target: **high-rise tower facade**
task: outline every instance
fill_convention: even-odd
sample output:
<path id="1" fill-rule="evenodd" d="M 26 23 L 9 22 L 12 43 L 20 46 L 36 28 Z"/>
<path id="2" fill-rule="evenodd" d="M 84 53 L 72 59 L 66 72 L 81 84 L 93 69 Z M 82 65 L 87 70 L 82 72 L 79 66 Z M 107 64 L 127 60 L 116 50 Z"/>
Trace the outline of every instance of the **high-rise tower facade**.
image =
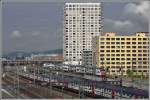
<path id="1" fill-rule="evenodd" d="M 101 16 L 102 9 L 101 11 L 101 3 L 67 3 L 65 4 L 64 15 L 64 25 L 63 46 L 63 53 L 64 59 L 66 62 L 70 62 L 71 64 L 75 63 L 80 64 L 82 63 L 82 52 L 85 50 L 91 50 L 91 45 L 92 37 L 97 36 L 99 36 L 102 30 L 101 21 L 102 17 Z"/>

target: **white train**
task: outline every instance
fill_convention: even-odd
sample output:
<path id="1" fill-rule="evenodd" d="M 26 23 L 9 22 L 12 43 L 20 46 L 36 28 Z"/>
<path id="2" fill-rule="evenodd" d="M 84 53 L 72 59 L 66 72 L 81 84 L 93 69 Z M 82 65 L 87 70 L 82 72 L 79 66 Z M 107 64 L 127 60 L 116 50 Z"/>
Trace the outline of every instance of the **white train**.
<path id="1" fill-rule="evenodd" d="M 96 69 L 92 68 L 87 68 L 81 65 L 71 65 L 63 64 L 65 65 L 61 65 L 60 68 L 62 71 L 69 72 L 73 72 L 82 74 L 86 74 L 93 75 L 93 74 L 99 76 L 105 76 L 106 74 L 105 70 L 102 68 L 94 68 Z"/>

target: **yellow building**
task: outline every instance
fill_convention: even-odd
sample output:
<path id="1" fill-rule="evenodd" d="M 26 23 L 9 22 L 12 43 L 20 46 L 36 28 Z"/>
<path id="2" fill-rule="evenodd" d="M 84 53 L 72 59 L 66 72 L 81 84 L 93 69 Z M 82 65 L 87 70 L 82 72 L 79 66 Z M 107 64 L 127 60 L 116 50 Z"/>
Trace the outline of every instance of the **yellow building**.
<path id="1" fill-rule="evenodd" d="M 93 62 L 92 63 L 97 66 L 100 67 L 108 68 L 111 75 L 113 74 L 120 75 L 121 73 L 122 72 L 118 70 L 122 70 L 124 76 L 125 75 L 127 74 L 127 70 L 131 70 L 135 73 L 133 74 L 142 75 L 140 74 L 147 75 L 148 75 L 149 71 L 149 50 L 148 45 L 149 43 L 148 32 L 139 32 L 132 36 L 116 36 L 115 33 L 105 33 L 105 35 L 99 36 L 94 37 L 92 41 L 93 60 Z"/>

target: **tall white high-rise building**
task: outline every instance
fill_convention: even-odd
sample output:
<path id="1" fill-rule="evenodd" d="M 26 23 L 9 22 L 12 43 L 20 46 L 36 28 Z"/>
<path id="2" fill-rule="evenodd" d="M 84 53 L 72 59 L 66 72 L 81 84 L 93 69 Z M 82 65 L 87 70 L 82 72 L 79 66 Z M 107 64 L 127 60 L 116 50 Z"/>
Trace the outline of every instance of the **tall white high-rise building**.
<path id="1" fill-rule="evenodd" d="M 102 18 L 102 14 L 101 3 L 67 3 L 65 4 L 64 13 L 64 25 L 63 46 L 63 53 L 64 59 L 66 62 L 70 62 L 70 64 L 81 64 L 82 62 L 82 52 L 85 50 L 90 50 L 92 49 L 91 45 L 92 37 L 97 36 L 99 36 L 102 30 L 101 20 Z"/>

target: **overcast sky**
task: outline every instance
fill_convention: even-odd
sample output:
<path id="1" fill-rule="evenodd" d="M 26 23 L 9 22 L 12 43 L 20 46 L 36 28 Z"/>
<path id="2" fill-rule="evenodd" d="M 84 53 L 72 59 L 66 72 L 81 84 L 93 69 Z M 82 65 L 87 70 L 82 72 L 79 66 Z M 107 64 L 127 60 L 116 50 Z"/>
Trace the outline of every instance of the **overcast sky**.
<path id="1" fill-rule="evenodd" d="M 3 3 L 2 16 L 3 21 L 2 26 L 2 32 L 3 32 L 2 36 L 3 40 L 2 41 L 2 45 L 3 53 L 5 53 L 17 51 L 25 51 L 29 52 L 34 51 L 39 51 L 50 50 L 60 48 L 62 48 L 63 23 L 63 9 L 64 3 L 60 3 L 59 2 L 55 3 Z M 129 2 L 123 3 L 112 3 L 106 2 L 108 3 L 103 3 L 103 18 L 104 16 L 103 23 L 103 31 L 106 32 L 117 32 L 119 36 L 120 35 L 130 35 L 136 33 L 134 32 L 143 31 L 148 31 L 148 15 L 149 5 L 147 2 L 133 3 Z"/>

